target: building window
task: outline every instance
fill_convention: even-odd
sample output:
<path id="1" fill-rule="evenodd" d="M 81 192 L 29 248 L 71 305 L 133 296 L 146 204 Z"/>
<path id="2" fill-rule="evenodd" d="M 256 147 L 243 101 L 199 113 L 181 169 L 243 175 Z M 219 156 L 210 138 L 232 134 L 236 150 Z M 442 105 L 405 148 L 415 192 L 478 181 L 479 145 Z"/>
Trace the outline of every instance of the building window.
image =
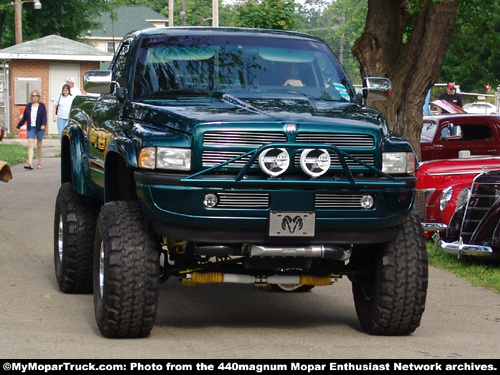
<path id="1" fill-rule="evenodd" d="M 114 53 L 115 51 L 115 42 L 113 41 L 109 42 L 106 42 L 107 49 L 107 53 L 108 52 Z"/>

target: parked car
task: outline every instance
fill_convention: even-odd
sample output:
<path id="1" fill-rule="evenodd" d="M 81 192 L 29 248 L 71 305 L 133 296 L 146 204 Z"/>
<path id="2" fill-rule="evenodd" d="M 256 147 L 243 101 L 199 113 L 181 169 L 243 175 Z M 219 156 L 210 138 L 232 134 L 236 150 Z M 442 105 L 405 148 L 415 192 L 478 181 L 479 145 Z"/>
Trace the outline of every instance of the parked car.
<path id="1" fill-rule="evenodd" d="M 435 232 L 445 233 L 451 218 L 455 211 L 458 198 L 462 194 L 465 189 L 469 189 L 475 176 L 487 170 L 500 170 L 500 157 L 473 157 L 471 158 L 451 159 L 428 161 L 420 163 L 419 169 L 416 174 L 417 178 L 416 199 L 415 197 L 414 207 L 419 213 L 423 227 L 427 234 Z"/>
<path id="2" fill-rule="evenodd" d="M 423 117 L 423 126 L 420 143 L 421 149 L 421 161 L 440 159 L 451 159 L 469 155 L 480 156 L 491 156 L 500 155 L 500 115 L 460 114 L 448 114 L 450 115 L 430 116 Z"/>
<path id="3" fill-rule="evenodd" d="M 490 103 L 486 102 L 472 102 L 474 103 L 469 103 L 463 106 L 463 108 L 467 113 L 484 114 L 498 114 L 498 108 L 494 105 Z"/>
<path id="4" fill-rule="evenodd" d="M 447 235 L 437 241 L 437 246 L 447 253 L 477 257 L 483 257 L 500 261 L 500 170 L 481 173 L 475 177 L 470 188 L 463 191 L 459 196 L 456 204 L 457 208 L 450 221 Z"/>

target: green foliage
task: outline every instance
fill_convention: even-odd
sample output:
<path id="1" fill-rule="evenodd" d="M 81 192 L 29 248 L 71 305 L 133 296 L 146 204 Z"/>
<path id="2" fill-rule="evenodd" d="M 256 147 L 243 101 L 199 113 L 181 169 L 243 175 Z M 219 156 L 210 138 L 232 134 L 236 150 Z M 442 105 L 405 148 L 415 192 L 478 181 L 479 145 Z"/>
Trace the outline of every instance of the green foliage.
<path id="1" fill-rule="evenodd" d="M 428 258 L 430 264 L 436 267 L 453 273 L 458 276 L 463 278 L 475 285 L 499 292 L 500 292 L 500 262 L 481 260 L 476 258 L 466 257 L 459 258 L 455 255 L 447 254 L 440 250 L 435 250 L 433 242 L 429 241 L 427 245 Z"/>
<path id="2" fill-rule="evenodd" d="M 114 1 L 102 0 L 42 1 L 42 8 L 36 11 L 31 3 L 24 3 L 22 7 L 22 21 L 23 41 L 31 40 L 54 34 L 73 40 L 80 40 L 80 35 L 88 29 L 94 28 L 96 25 L 93 20 L 103 11 L 109 10 L 116 5 Z M 1 47 L 3 48 L 14 44 L 14 6 L 5 6 L 12 1 L 1 0 L 0 7 L 0 18 L 5 17 L 3 23 L 4 28 L 1 28 Z"/>
<path id="3" fill-rule="evenodd" d="M 456 30 L 446 56 L 440 76 L 440 82 L 453 81 L 460 85 L 462 91 L 473 92 L 485 92 L 483 85 L 487 83 L 492 85 L 493 91 L 500 83 L 500 0 L 484 1 L 474 0 L 460 1 L 456 24 Z"/>
<path id="4" fill-rule="evenodd" d="M 294 30 L 297 19 L 295 15 L 295 9 L 296 5 L 294 0 L 248 0 L 248 1 L 237 7 L 234 22 L 235 26 L 271 29 Z"/>
<path id="5" fill-rule="evenodd" d="M 363 33 L 367 11 L 367 2 L 355 0 L 337 0 L 333 1 L 317 0 L 307 0 L 306 7 L 298 11 L 301 15 L 297 30 L 313 35 L 322 39 L 327 43 L 343 65 L 347 73 L 355 83 L 360 84 L 361 80 L 359 63 L 356 58 L 352 55 L 351 50 L 354 43 Z"/>

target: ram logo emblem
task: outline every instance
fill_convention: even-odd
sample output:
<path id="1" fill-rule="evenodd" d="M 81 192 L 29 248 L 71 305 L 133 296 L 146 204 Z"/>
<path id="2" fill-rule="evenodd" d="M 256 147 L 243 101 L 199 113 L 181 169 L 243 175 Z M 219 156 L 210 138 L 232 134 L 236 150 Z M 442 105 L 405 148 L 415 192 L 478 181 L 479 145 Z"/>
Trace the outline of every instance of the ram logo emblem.
<path id="1" fill-rule="evenodd" d="M 296 215 L 293 219 L 288 215 L 283 218 L 281 225 L 282 229 L 289 232 L 291 234 L 292 234 L 297 230 L 301 230 L 303 227 L 303 221 L 301 217 Z"/>

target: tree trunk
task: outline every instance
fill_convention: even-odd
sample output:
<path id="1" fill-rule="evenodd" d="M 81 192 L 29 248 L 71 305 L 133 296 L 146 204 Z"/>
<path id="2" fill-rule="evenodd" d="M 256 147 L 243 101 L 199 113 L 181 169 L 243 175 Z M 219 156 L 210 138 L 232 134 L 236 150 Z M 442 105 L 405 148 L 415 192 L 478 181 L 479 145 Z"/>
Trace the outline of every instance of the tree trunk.
<path id="1" fill-rule="evenodd" d="M 368 0 L 368 11 L 364 33 L 354 44 L 352 52 L 361 64 L 361 76 L 377 76 L 390 78 L 392 83 L 392 97 L 389 101 L 373 103 L 375 107 L 384 113 L 391 131 L 404 137 L 411 143 L 416 153 L 420 156 L 420 134 L 422 126 L 423 106 L 426 94 L 437 80 L 453 33 L 459 0 L 421 0 L 420 10 L 411 18 L 405 0 Z M 411 30 L 405 42 L 404 38 L 404 28 L 411 19 Z"/>

